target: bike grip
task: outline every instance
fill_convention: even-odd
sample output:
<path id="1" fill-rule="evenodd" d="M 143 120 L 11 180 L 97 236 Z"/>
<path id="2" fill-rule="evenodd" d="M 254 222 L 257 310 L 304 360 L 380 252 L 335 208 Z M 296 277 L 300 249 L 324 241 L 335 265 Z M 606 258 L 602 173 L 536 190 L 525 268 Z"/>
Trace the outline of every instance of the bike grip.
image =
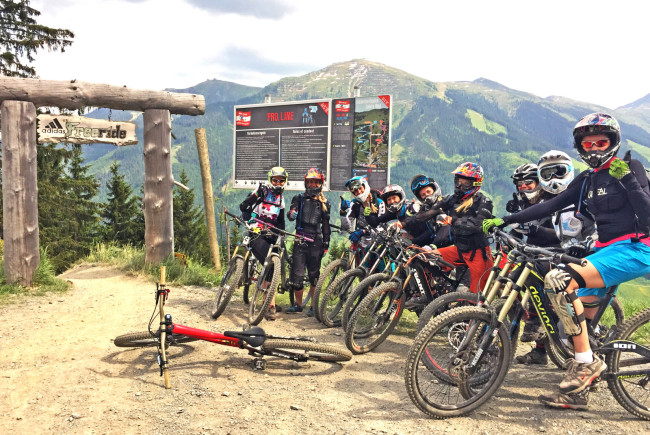
<path id="1" fill-rule="evenodd" d="M 330 227 L 338 230 L 342 230 L 343 229 L 339 226 L 331 223 L 329 223 Z"/>
<path id="2" fill-rule="evenodd" d="M 238 216 L 237 216 L 230 212 L 226 210 L 224 210 L 224 213 L 227 215 L 237 219 L 240 217 Z"/>
<path id="3" fill-rule="evenodd" d="M 568 263 L 577 264 L 583 267 L 587 266 L 588 263 L 586 259 L 577 258 L 566 254 L 561 254 L 560 257 L 560 261 L 563 263 Z"/>
<path id="4" fill-rule="evenodd" d="M 441 258 L 440 258 L 436 261 L 439 263 L 443 265 L 452 269 L 455 269 L 456 266 L 446 261 Z"/>

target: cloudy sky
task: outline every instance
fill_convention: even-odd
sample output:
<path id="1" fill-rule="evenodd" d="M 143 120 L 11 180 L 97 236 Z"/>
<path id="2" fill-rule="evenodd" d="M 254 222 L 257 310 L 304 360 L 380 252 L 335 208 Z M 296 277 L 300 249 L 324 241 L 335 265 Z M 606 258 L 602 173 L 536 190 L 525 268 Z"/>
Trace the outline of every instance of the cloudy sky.
<path id="1" fill-rule="evenodd" d="M 262 87 L 284 76 L 299 76 L 337 62 L 360 58 L 382 63 L 433 81 L 463 81 L 485 77 L 509 87 L 542 96 L 558 95 L 614 108 L 630 103 L 650 93 L 650 75 L 647 57 L 649 2 L 548 0 L 543 2 L 494 0 L 446 0 L 121 0 L 31 0 L 31 6 L 42 12 L 39 23 L 72 30 L 76 35 L 74 44 L 63 53 L 39 53 L 35 65 L 42 79 L 59 80 L 74 79 L 148 89 L 185 88 L 213 78 Z"/>

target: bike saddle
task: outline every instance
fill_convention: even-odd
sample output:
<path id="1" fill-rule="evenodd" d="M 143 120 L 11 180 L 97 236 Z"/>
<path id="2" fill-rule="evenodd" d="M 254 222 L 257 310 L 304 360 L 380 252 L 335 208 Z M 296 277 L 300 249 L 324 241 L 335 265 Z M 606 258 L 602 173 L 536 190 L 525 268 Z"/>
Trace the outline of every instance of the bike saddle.
<path id="1" fill-rule="evenodd" d="M 255 326 L 253 327 L 241 332 L 235 331 L 225 331 L 224 335 L 228 337 L 232 337 L 246 342 L 250 345 L 254 347 L 258 347 L 262 345 L 266 339 L 266 335 L 264 330 L 261 327 Z"/>

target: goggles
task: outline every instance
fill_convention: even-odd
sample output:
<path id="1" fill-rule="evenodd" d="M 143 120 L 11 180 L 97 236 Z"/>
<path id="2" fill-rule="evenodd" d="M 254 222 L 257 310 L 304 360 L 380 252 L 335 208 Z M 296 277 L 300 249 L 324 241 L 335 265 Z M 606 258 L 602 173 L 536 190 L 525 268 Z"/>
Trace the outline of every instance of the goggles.
<path id="1" fill-rule="evenodd" d="M 429 185 L 429 179 L 426 177 L 422 177 L 413 181 L 411 185 L 411 190 L 414 191 L 422 187 L 425 187 Z"/>
<path id="2" fill-rule="evenodd" d="M 600 148 L 608 146 L 610 144 L 610 140 L 608 139 L 601 139 L 603 140 L 593 141 L 583 141 L 581 142 L 583 149 L 588 150 L 589 150 L 594 147 L 598 147 Z"/>
<path id="3" fill-rule="evenodd" d="M 551 180 L 553 178 L 563 178 L 567 175 L 569 170 L 567 165 L 561 164 L 553 165 L 547 166 L 541 169 L 539 174 L 541 178 L 545 181 Z"/>
<path id="4" fill-rule="evenodd" d="M 471 179 L 461 178 L 455 178 L 454 182 L 454 186 L 457 188 L 461 188 L 460 187 L 469 189 L 470 188 L 476 185 L 481 185 Z"/>
<path id="5" fill-rule="evenodd" d="M 273 177 L 272 179 L 271 177 L 271 183 L 275 185 L 284 185 L 286 182 L 286 178 L 277 178 Z"/>
<path id="6" fill-rule="evenodd" d="M 347 187 L 350 192 L 353 192 L 363 186 L 363 181 L 361 180 L 352 180 L 347 183 Z"/>
<path id="7" fill-rule="evenodd" d="M 529 186 L 536 183 L 536 181 L 531 179 L 526 179 L 528 180 L 519 180 L 516 182 L 516 186 L 518 187 L 525 186 L 523 185 Z"/>

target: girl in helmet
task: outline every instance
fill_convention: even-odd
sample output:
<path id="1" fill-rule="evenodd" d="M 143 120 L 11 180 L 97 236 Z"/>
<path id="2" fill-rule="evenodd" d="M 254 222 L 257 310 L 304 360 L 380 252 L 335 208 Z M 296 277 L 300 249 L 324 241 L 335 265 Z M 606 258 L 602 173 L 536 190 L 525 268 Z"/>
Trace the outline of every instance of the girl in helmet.
<path id="1" fill-rule="evenodd" d="M 439 204 L 442 200 L 442 192 L 438 183 L 432 178 L 422 174 L 418 174 L 412 178 L 410 184 L 412 193 L 415 195 L 415 200 L 412 206 L 412 216 L 403 223 L 403 228 L 408 232 L 412 239 L 414 244 L 421 246 L 430 245 L 434 245 L 438 247 L 443 247 L 451 244 L 450 229 L 447 223 L 447 216 L 439 210 Z"/>
<path id="2" fill-rule="evenodd" d="M 261 220 L 281 229 L 285 228 L 284 212 L 285 206 L 285 202 L 283 196 L 283 192 L 287 181 L 288 175 L 285 169 L 281 167 L 274 167 L 267 173 L 267 182 L 258 186 L 240 205 L 240 209 L 244 220 L 248 221 L 254 218 Z M 259 262 L 264 262 L 271 244 L 274 242 L 273 237 L 257 237 L 251 243 L 251 250 Z M 271 302 L 266 314 L 267 320 L 275 320 L 276 316 L 275 297 Z"/>
<path id="3" fill-rule="evenodd" d="M 579 213 L 589 212 L 595 220 L 598 230 L 598 240 L 595 245 L 595 253 L 588 257 L 586 266 L 560 264 L 545 276 L 545 286 L 548 292 L 566 296 L 573 306 L 578 327 L 570 323 L 563 326 L 572 337 L 575 351 L 575 359 L 568 360 L 568 369 L 556 393 L 540 397 L 541 402 L 550 407 L 582 409 L 587 408 L 587 396 L 583 393 L 589 386 L 606 368 L 605 362 L 592 352 L 589 344 L 585 319 L 593 315 L 593 310 L 583 308 L 583 301 L 588 302 L 596 301 L 604 295 L 606 287 L 614 286 L 650 273 L 650 191 L 645 170 L 638 160 L 630 159 L 622 160 L 616 157 L 621 141 L 620 126 L 612 116 L 602 113 L 592 113 L 579 121 L 573 129 L 574 145 L 580 157 L 591 169 L 580 174 L 556 197 L 515 214 L 498 219 L 488 219 L 482 224 L 485 231 L 496 225 L 527 222 L 574 205 Z M 576 291 L 580 288 L 584 290 L 577 299 Z"/>
<path id="4" fill-rule="evenodd" d="M 344 230 L 348 231 L 355 227 L 354 231 L 350 233 L 349 239 L 354 243 L 358 243 L 362 247 L 366 247 L 370 242 L 368 238 L 363 236 L 367 233 L 367 228 L 372 225 L 367 221 L 369 216 L 377 216 L 382 215 L 385 211 L 385 204 L 379 197 L 379 192 L 371 189 L 368 183 L 366 176 L 356 176 L 348 180 L 345 185 L 354 197 L 347 209 L 341 209 L 341 226 Z"/>
<path id="5" fill-rule="evenodd" d="M 465 162 L 452 171 L 454 175 L 454 193 L 440 202 L 439 210 L 447 214 L 451 219 L 451 240 L 454 245 L 441 248 L 437 250 L 445 261 L 460 266 L 466 264 L 470 272 L 470 291 L 476 293 L 484 286 L 488 276 L 487 272 L 493 265 L 493 261 L 489 241 L 481 229 L 482 220 L 492 217 L 493 204 L 491 200 L 479 191 L 483 182 L 484 174 L 482 167 L 475 163 Z"/>
<path id="6" fill-rule="evenodd" d="M 315 286 L 319 278 L 321 261 L 329 246 L 331 231 L 329 222 L 330 210 L 330 203 L 323 195 L 322 190 L 325 179 L 323 172 L 318 168 L 309 168 L 304 177 L 305 192 L 293 197 L 287 216 L 290 221 L 296 221 L 296 233 L 307 237 L 313 240 L 312 242 L 298 240 L 294 243 L 289 285 L 293 287 L 296 304 L 285 311 L 289 313 L 302 313 L 303 287 L 305 268 L 307 268 L 310 285 L 310 292 L 313 298 Z M 307 315 L 314 315 L 311 307 Z"/>

